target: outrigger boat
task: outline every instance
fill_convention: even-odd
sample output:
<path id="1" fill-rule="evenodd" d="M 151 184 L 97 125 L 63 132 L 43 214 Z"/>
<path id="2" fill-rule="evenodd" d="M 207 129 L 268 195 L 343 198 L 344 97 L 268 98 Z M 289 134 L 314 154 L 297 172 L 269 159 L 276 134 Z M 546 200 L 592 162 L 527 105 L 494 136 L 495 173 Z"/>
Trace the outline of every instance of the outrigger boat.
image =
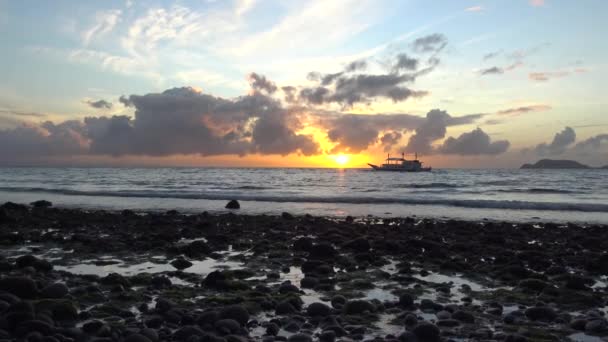
<path id="1" fill-rule="evenodd" d="M 417 153 L 414 160 L 409 160 L 405 159 L 405 155 L 403 152 L 401 158 L 390 157 L 390 153 L 386 158 L 385 163 L 380 166 L 368 163 L 368 165 L 377 171 L 386 171 L 409 172 L 428 172 L 433 169 L 430 167 L 423 167 L 422 164 L 418 159 Z"/>

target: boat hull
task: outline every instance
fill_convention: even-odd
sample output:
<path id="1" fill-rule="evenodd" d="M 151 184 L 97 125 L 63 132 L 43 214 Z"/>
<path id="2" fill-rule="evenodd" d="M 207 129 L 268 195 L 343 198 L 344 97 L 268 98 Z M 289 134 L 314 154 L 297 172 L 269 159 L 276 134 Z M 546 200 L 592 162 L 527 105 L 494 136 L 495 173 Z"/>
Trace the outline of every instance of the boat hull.
<path id="1" fill-rule="evenodd" d="M 387 168 L 379 166 L 372 164 L 367 164 L 371 167 L 376 171 L 398 172 L 428 172 L 432 171 L 432 168 L 430 167 L 416 169 L 396 168 Z"/>

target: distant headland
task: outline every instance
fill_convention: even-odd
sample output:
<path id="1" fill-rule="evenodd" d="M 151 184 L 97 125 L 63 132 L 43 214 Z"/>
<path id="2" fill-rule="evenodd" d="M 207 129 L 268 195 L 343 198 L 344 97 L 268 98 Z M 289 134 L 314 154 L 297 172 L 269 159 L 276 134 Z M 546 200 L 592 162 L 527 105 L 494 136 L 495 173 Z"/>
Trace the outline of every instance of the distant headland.
<path id="1" fill-rule="evenodd" d="M 572 160 L 558 160 L 546 159 L 542 159 L 533 164 L 525 164 L 521 166 L 521 169 L 592 169 L 595 168 Z M 598 168 L 600 169 L 608 169 L 608 165 Z"/>

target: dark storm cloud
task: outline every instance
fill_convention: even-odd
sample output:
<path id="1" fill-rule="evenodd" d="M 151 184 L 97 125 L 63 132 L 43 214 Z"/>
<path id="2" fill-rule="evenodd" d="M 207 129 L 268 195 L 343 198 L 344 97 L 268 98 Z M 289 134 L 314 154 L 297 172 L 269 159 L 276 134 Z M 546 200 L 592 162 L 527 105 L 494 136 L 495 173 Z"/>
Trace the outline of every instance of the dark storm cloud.
<path id="1" fill-rule="evenodd" d="M 499 74 L 503 74 L 504 72 L 504 70 L 502 68 L 494 66 L 495 67 L 492 67 L 480 70 L 479 73 L 481 75 L 488 75 Z"/>
<path id="2" fill-rule="evenodd" d="M 436 109 L 428 112 L 425 119 L 420 126 L 416 127 L 415 134 L 410 137 L 407 145 L 405 148 L 407 152 L 432 154 L 434 150 L 432 143 L 440 139 L 444 138 L 447 132 L 447 127 L 459 125 L 470 124 L 483 117 L 486 114 L 475 114 L 458 117 L 453 117 L 445 111 Z"/>
<path id="3" fill-rule="evenodd" d="M 363 60 L 357 60 L 359 61 L 354 61 L 348 64 L 345 68 L 345 72 L 353 72 L 361 70 L 365 70 L 367 67 L 367 61 Z"/>
<path id="4" fill-rule="evenodd" d="M 368 115 L 360 114 L 338 114 L 320 113 L 317 117 L 317 125 L 323 128 L 327 131 L 327 136 L 330 141 L 336 143 L 336 146 L 332 149 L 331 153 L 344 152 L 357 153 L 366 149 L 377 142 L 381 132 L 403 131 L 412 130 L 424 122 L 424 118 L 415 115 L 405 114 L 372 114 Z"/>
<path id="5" fill-rule="evenodd" d="M 446 137 L 447 127 L 474 123 L 486 114 L 477 114 L 453 117 L 444 111 L 432 110 L 424 117 L 408 114 L 352 114 L 326 113 L 322 112 L 315 115 L 315 125 L 326 130 L 328 139 L 337 145 L 329 152 L 334 153 L 342 152 L 357 153 L 365 150 L 369 147 L 379 143 L 387 149 L 399 143 L 403 137 L 403 133 L 416 131 L 411 137 L 406 148 L 408 152 L 419 152 L 424 153 L 433 152 L 432 143 L 437 140 Z"/>
<path id="6" fill-rule="evenodd" d="M 84 102 L 90 106 L 90 107 L 98 109 L 111 109 L 112 107 L 112 103 L 102 99 L 96 101 L 88 100 Z"/>
<path id="7" fill-rule="evenodd" d="M 385 73 L 377 74 L 360 73 L 368 66 L 367 60 L 358 60 L 347 65 L 343 70 L 333 73 L 322 74 L 318 72 L 308 72 L 307 79 L 318 84 L 308 87 L 298 88 L 298 101 L 304 104 L 311 105 L 338 104 L 345 108 L 351 107 L 356 104 L 369 104 L 378 99 L 387 99 L 397 103 L 411 98 L 422 97 L 428 95 L 427 91 L 410 89 L 409 84 L 415 82 L 418 77 L 423 76 L 433 71 L 441 63 L 438 55 L 447 44 L 447 39 L 442 34 L 432 34 L 415 40 L 412 44 L 412 51 L 432 54 L 424 59 L 412 57 L 405 53 L 400 53 L 392 57 L 390 61 L 384 63 L 380 65 L 389 71 Z"/>
<path id="8" fill-rule="evenodd" d="M 444 35 L 436 33 L 416 39 L 412 44 L 412 49 L 416 52 L 426 53 L 431 52 L 437 52 L 442 50 L 447 44 L 447 40 Z"/>
<path id="9" fill-rule="evenodd" d="M 0 162 L 6 162 L 22 160 L 26 160 L 30 158 L 77 155 L 86 151 L 88 147 L 88 142 L 84 136 L 84 128 L 81 122 L 69 120 L 59 124 L 54 124 L 51 122 L 46 122 L 39 125 L 29 124 L 22 123 L 13 129 L 0 130 Z"/>
<path id="10" fill-rule="evenodd" d="M 381 145 L 384 146 L 384 151 L 387 152 L 391 151 L 392 147 L 398 144 L 404 135 L 400 132 L 392 131 L 393 132 L 388 132 L 383 135 L 380 139 Z"/>
<path id="11" fill-rule="evenodd" d="M 243 155 L 252 153 L 269 154 L 281 154 L 298 153 L 311 156 L 319 151 L 318 144 L 309 136 L 295 133 L 302 127 L 297 113 L 285 108 L 276 100 L 268 96 L 258 93 L 233 99 L 225 99 L 201 93 L 191 88 L 175 88 L 159 93 L 121 97 L 121 102 L 135 108 L 135 116 L 88 117 L 81 121 L 68 121 L 58 124 L 48 122 L 41 125 L 21 125 L 12 129 L 0 130 L 0 153 L 4 162 L 27 158 L 81 155 L 100 155 L 165 156 L 179 154 L 217 155 L 224 154 Z"/>
<path id="12" fill-rule="evenodd" d="M 405 84 L 414 82 L 416 78 L 432 71 L 439 63 L 438 57 L 430 57 L 424 69 L 416 71 L 419 61 L 404 54 L 399 54 L 389 64 L 390 72 L 383 74 L 367 74 L 355 73 L 367 65 L 364 61 L 356 61 L 348 65 L 344 70 L 335 73 L 323 74 L 311 71 L 308 75 L 308 80 L 318 82 L 317 86 L 299 88 L 298 98 L 300 102 L 310 105 L 318 105 L 335 103 L 347 108 L 359 103 L 368 104 L 377 99 L 382 98 L 391 100 L 396 103 L 412 98 L 425 96 L 429 92 L 410 89 Z"/>
<path id="13" fill-rule="evenodd" d="M 600 151 L 603 146 L 606 147 L 608 144 L 608 134 L 600 134 L 577 143 L 573 149 L 577 153 L 588 155 L 594 154 Z"/>
<path id="14" fill-rule="evenodd" d="M 557 155 L 562 154 L 566 151 L 569 146 L 575 142 L 576 138 L 576 134 L 574 130 L 570 127 L 566 127 L 560 132 L 556 133 L 551 143 L 549 144 L 543 143 L 536 146 L 535 151 L 538 155 Z"/>
<path id="15" fill-rule="evenodd" d="M 272 82 L 268 80 L 265 76 L 257 74 L 253 72 L 249 74 L 249 79 L 252 89 L 256 91 L 264 91 L 269 94 L 273 94 L 277 90 L 277 86 Z"/>
<path id="16" fill-rule="evenodd" d="M 494 155 L 503 153 L 507 151 L 510 145 L 510 142 L 506 140 L 501 140 L 492 142 L 490 136 L 481 129 L 478 128 L 473 131 L 461 134 L 460 136 L 456 138 L 450 137 L 445 140 L 442 145 L 437 148 L 437 152 L 443 154 L 470 155 Z"/>
<path id="17" fill-rule="evenodd" d="M 397 72 L 401 70 L 416 70 L 418 66 L 419 61 L 417 59 L 410 57 L 407 54 L 403 53 L 398 55 L 397 55 L 395 63 L 393 67 L 393 71 Z"/>

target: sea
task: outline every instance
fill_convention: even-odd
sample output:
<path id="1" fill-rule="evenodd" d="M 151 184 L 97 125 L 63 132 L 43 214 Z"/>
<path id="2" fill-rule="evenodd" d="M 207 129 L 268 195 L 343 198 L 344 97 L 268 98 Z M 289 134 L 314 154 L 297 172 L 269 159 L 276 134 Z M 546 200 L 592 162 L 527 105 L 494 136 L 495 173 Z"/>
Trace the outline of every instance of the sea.
<path id="1" fill-rule="evenodd" d="M 50 168 L 21 167 L 17 168 L 0 168 L 0 202 L 8 201 L 26 203 L 41 199 L 49 200 L 56 206 L 89 209 L 153 211 L 177 210 L 185 213 L 226 212 L 225 206 L 228 200 L 237 199 L 241 205 L 240 214 L 280 214 L 285 211 L 295 215 L 308 214 L 335 217 L 355 216 L 402 217 L 529 222 L 608 223 L 608 170 L 590 169 L 581 170 L 457 169 L 443 169 L 420 173 L 379 172 L 367 169 L 263 168 Z"/>

